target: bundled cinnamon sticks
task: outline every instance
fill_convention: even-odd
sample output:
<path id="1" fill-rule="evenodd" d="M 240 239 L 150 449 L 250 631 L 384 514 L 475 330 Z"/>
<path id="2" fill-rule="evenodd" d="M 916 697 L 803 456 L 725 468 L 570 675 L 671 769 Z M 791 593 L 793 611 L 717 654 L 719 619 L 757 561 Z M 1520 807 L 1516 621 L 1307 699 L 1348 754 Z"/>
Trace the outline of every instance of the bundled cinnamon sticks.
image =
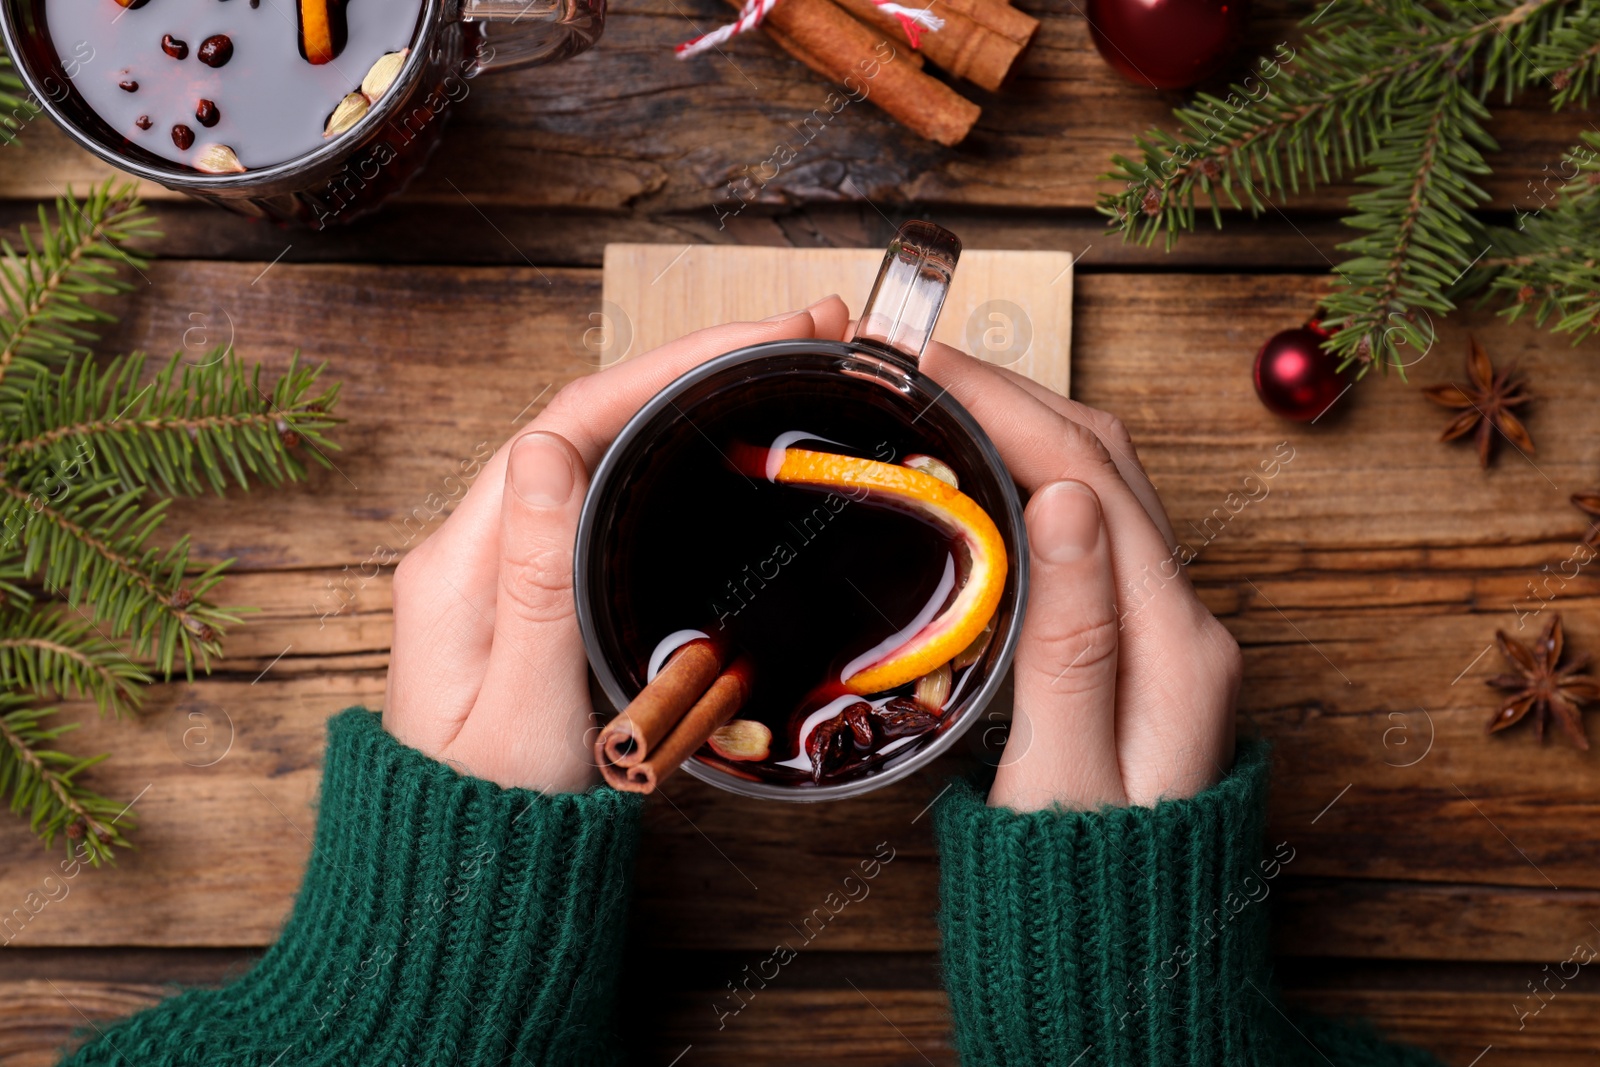
<path id="1" fill-rule="evenodd" d="M 979 118 L 980 108 L 922 69 L 922 57 L 952 75 L 994 92 L 1002 87 L 1031 41 L 1040 23 L 1003 0 L 925 0 L 927 10 L 944 21 L 942 29 L 919 32 L 919 51 L 913 49 L 902 23 L 869 0 L 780 0 L 763 23 L 775 42 L 810 68 L 871 101 L 920 136 L 951 146 L 963 140 Z M 736 8 L 740 0 L 727 0 Z"/>
<path id="2" fill-rule="evenodd" d="M 741 657 L 725 667 L 728 650 L 708 640 L 696 639 L 676 650 L 657 675 L 620 714 L 604 727 L 596 741 L 595 756 L 605 781 L 615 789 L 649 794 L 738 712 L 748 696 L 751 682 L 749 661 Z"/>

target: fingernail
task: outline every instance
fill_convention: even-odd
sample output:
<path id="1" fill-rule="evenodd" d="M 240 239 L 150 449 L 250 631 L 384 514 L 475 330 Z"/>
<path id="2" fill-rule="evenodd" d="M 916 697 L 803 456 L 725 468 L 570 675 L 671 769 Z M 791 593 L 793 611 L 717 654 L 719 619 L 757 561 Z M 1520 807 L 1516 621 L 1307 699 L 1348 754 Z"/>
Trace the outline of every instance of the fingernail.
<path id="1" fill-rule="evenodd" d="M 808 305 L 805 310 L 812 311 L 824 304 L 833 301 L 842 299 L 838 293 L 833 293 Z"/>
<path id="2" fill-rule="evenodd" d="M 510 456 L 511 480 L 517 495 L 528 505 L 543 508 L 551 508 L 565 504 L 572 494 L 575 477 L 569 452 L 562 441 L 548 433 L 536 431 L 527 434 L 518 440 Z"/>
<path id="3" fill-rule="evenodd" d="M 1039 558 L 1052 563 L 1070 563 L 1081 559 L 1097 547 L 1102 523 L 1098 500 L 1090 489 L 1080 482 L 1064 480 L 1047 485 L 1036 494 L 1029 508 L 1033 518 L 1028 525 L 1030 545 Z"/>
<path id="4" fill-rule="evenodd" d="M 809 309 L 801 309 L 803 310 L 787 312 L 767 317 L 759 321 L 766 323 L 775 323 L 784 322 L 796 318 L 800 316 L 809 314 Z"/>

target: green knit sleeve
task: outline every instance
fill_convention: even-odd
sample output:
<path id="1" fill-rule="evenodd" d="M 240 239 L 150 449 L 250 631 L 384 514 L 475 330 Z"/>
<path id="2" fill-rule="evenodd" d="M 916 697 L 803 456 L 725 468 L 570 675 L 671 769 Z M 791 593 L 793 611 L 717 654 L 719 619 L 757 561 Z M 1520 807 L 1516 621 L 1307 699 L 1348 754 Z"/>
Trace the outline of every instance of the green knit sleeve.
<path id="1" fill-rule="evenodd" d="M 425 1067 L 513 1063 L 526 1065 L 619 1063 L 610 1025 L 638 826 L 639 798 L 601 788 L 582 795 L 546 795 L 469 778 L 393 740 L 375 713 L 353 707 L 330 720 L 316 834 L 304 881 L 283 933 L 255 968 L 224 989 L 188 991 L 108 1030 L 65 1061 L 73 1066 L 138 1064 L 142 1067 L 231 1063 L 259 1065 L 350 1064 Z"/>
<path id="2" fill-rule="evenodd" d="M 941 856 L 943 963 L 956 1043 L 964 1067 L 1186 1067 L 1300 1064 L 1376 1065 L 1432 1064 L 1431 1058 L 1358 1032 L 1304 1026 L 1286 1016 L 1273 993 L 1267 942 L 1267 897 L 1295 854 L 1289 843 L 1262 844 L 1269 766 L 1265 744 L 1241 745 L 1235 768 L 1224 780 L 1193 799 L 1089 812 L 1051 811 L 1024 813 L 989 806 L 971 788 L 958 784 L 939 805 L 936 824 Z"/>

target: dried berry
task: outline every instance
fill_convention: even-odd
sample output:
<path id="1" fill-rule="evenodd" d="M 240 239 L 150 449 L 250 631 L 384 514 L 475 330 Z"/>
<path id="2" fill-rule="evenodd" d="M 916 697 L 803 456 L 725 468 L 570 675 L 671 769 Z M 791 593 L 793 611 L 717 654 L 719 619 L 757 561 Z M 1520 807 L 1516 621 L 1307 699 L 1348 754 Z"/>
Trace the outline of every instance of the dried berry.
<path id="1" fill-rule="evenodd" d="M 842 715 L 818 724 L 807 739 L 805 747 L 813 769 L 813 781 L 820 782 L 825 775 L 841 766 L 851 752 L 851 732 Z"/>
<path id="2" fill-rule="evenodd" d="M 85 824 L 80 820 L 74 820 L 66 829 L 65 833 L 69 839 L 76 840 L 83 838 L 85 831 Z"/>
<path id="3" fill-rule="evenodd" d="M 131 93 L 138 91 L 139 85 L 137 81 L 129 79 L 119 82 L 119 87 L 125 91 Z"/>
<path id="4" fill-rule="evenodd" d="M 280 438 L 285 446 L 289 448 L 293 448 L 298 446 L 301 440 L 300 436 L 297 432 L 290 430 L 280 434 Z"/>
<path id="5" fill-rule="evenodd" d="M 200 45 L 197 51 L 197 57 L 199 61 L 214 68 L 219 68 L 225 65 L 231 58 L 233 54 L 233 46 L 230 38 L 224 34 L 217 34 L 205 39 Z"/>
<path id="6" fill-rule="evenodd" d="M 136 119 L 135 124 L 140 130 L 149 130 L 153 125 L 152 119 L 147 115 L 141 115 Z"/>
<path id="7" fill-rule="evenodd" d="M 215 126 L 220 119 L 220 113 L 215 103 L 208 99 L 199 99 L 195 113 L 196 120 L 203 126 L 209 128 Z"/>
<path id="8" fill-rule="evenodd" d="M 181 124 L 177 124 L 172 127 L 171 135 L 173 142 L 180 151 L 186 151 L 193 145 L 195 137 L 193 130 L 188 126 Z"/>
<path id="9" fill-rule="evenodd" d="M 890 701 L 875 713 L 878 725 L 886 741 L 917 736 L 935 728 L 940 720 L 911 698 L 899 697 Z"/>
<path id="10" fill-rule="evenodd" d="M 169 56 L 177 60 L 182 60 L 187 57 L 189 49 L 186 42 L 176 38 L 169 34 L 164 34 L 161 43 L 162 50 Z"/>
<path id="11" fill-rule="evenodd" d="M 849 729 L 856 745 L 862 748 L 870 748 L 873 743 L 872 707 L 867 701 L 859 701 L 850 705 L 839 716 Z"/>

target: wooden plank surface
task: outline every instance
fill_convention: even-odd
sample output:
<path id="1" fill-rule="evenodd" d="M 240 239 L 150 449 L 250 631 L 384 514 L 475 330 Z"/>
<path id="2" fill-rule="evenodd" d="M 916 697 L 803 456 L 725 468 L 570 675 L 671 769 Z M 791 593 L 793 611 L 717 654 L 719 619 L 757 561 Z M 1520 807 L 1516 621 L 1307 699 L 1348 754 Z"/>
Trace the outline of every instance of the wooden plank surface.
<path id="1" fill-rule="evenodd" d="M 771 988 L 762 991 L 728 1025 L 718 1029 L 713 989 L 679 989 L 665 996 L 653 1018 L 641 1021 L 633 1034 L 637 1062 L 665 1065 L 691 1047 L 696 1063 L 741 1067 L 760 1062 L 779 1062 L 801 1067 L 844 1064 L 850 1067 L 909 1067 L 914 1064 L 957 1067 L 948 1032 L 948 1006 L 944 993 L 936 989 L 883 988 L 869 983 L 841 989 Z M 1292 990 L 1287 999 L 1293 1008 L 1326 1016 L 1368 1018 L 1390 1037 L 1427 1048 L 1457 1067 L 1576 1067 L 1593 1062 L 1593 1036 L 1600 1028 L 1600 994 L 1560 990 L 1537 1015 L 1520 1021 L 1515 1009 L 1529 1010 L 1514 991 Z M 67 980 L 0 981 L 0 1061 L 11 1067 L 50 1067 L 58 1049 L 77 1042 L 90 1019 L 100 1024 L 156 1002 L 166 991 L 158 985 Z"/>
<path id="2" fill-rule="evenodd" d="M 694 330 L 731 321 L 751 321 L 810 304 L 830 294 L 843 295 L 854 313 L 860 313 L 884 256 L 876 249 L 803 249 L 674 244 L 615 244 L 606 247 L 602 310 L 596 321 L 595 355 L 602 366 L 634 356 Z M 1070 349 L 1072 333 L 1072 256 L 1063 252 L 977 250 L 963 251 L 933 337 L 1025 375 L 1065 396 L 1070 392 Z"/>
<path id="3" fill-rule="evenodd" d="M 855 201 L 886 210 L 908 202 L 1039 209 L 1084 208 L 1093 204 L 1113 154 L 1132 152 L 1136 134 L 1166 121 L 1183 95 L 1134 88 L 1113 73 L 1095 51 L 1075 0 L 1027 0 L 1019 5 L 1044 21 L 1011 86 L 996 96 L 962 87 L 985 109 L 979 125 L 964 145 L 950 150 L 919 140 L 870 105 L 850 106 L 809 142 L 793 128 L 825 103 L 830 87 L 755 33 L 721 53 L 685 63 L 672 59 L 671 46 L 731 16 L 720 0 L 620 0 L 612 8 L 598 48 L 565 64 L 475 79 L 449 130 L 449 143 L 405 196 L 409 202 L 458 206 L 467 201 L 493 219 L 507 206 L 698 213 L 712 222 L 735 201 L 727 188 L 789 144 L 797 158 L 760 187 L 751 213 L 803 202 Z M 1583 124 L 1569 112 L 1554 115 L 1537 94 L 1509 109 L 1498 106 L 1488 128 L 1502 149 L 1489 158 L 1495 173 L 1483 182 L 1498 209 L 1539 204 L 1533 187 L 1575 142 Z M 0 197 L 47 197 L 109 173 L 42 120 L 32 124 L 0 173 Z M 1273 0 L 1256 5 L 1242 62 L 1293 38 L 1305 5 Z M 1293 207 L 1339 209 L 1352 186 L 1333 183 L 1293 198 Z"/>

